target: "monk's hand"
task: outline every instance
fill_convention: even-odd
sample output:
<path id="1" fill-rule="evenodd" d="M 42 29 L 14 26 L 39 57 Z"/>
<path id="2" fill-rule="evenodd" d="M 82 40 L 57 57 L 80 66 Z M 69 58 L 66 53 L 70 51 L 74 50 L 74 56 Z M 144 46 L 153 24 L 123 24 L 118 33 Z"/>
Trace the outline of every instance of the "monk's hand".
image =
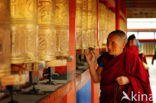
<path id="1" fill-rule="evenodd" d="M 91 67 L 95 65 L 96 61 L 96 54 L 92 51 L 91 51 L 87 54 L 85 54 L 86 58 L 87 61 L 89 66 Z"/>
<path id="2" fill-rule="evenodd" d="M 128 77 L 124 76 L 119 76 L 121 77 L 117 77 L 116 80 L 119 85 L 124 85 L 129 84 L 129 80 Z"/>

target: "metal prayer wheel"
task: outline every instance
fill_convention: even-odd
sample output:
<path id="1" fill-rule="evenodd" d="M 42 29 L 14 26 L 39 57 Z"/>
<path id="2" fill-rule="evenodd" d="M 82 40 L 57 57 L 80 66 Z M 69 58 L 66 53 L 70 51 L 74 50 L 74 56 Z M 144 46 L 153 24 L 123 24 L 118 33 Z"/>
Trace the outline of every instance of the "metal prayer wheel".
<path id="1" fill-rule="evenodd" d="M 0 21 L 0 78 L 8 75 L 11 73 L 10 60 L 10 36 L 9 23 L 10 19 L 9 21 L 9 0 L 0 0 L 0 14 L 1 12 Z"/>
<path id="2" fill-rule="evenodd" d="M 39 26 L 38 31 L 39 35 L 38 33 L 39 39 L 39 60 L 46 61 L 50 61 L 55 59 L 56 55 L 56 35 L 55 22 L 56 24 L 55 19 L 55 1 L 53 0 L 38 0 L 38 24 Z"/>
<path id="3" fill-rule="evenodd" d="M 99 3 L 99 48 L 104 48 L 106 46 L 107 38 L 108 24 L 108 20 L 107 22 L 108 18 L 108 15 L 107 10 L 105 5 L 101 3 Z"/>
<path id="4" fill-rule="evenodd" d="M 94 39 L 93 26 L 93 0 L 88 0 L 88 46 L 89 48 L 93 48 L 94 46 Z"/>
<path id="5" fill-rule="evenodd" d="M 125 33 L 126 31 L 126 26 L 127 28 L 126 24 L 126 20 L 125 22 L 121 17 L 120 20 L 120 30 L 124 31 Z"/>
<path id="6" fill-rule="evenodd" d="M 93 48 L 97 47 L 97 1 L 96 0 L 92 0 L 93 6 L 92 10 L 94 11 L 92 11 L 93 15 Z"/>
<path id="7" fill-rule="evenodd" d="M 32 62 L 36 62 L 38 58 L 37 51 L 37 47 L 38 47 L 37 43 L 38 39 L 37 32 L 37 22 L 36 17 L 37 19 L 36 11 L 37 7 L 36 6 L 36 0 L 10 0 L 10 9 L 11 23 L 10 27 L 11 31 L 11 49 L 12 53 L 11 62 L 13 64 L 25 63 Z"/>
<path id="8" fill-rule="evenodd" d="M 69 0 L 56 0 L 56 47 L 57 45 L 56 52 L 56 56 L 62 57 L 66 57 L 69 56 Z"/>
<path id="9" fill-rule="evenodd" d="M 115 30 L 115 13 L 110 9 L 108 9 L 108 22 L 109 20 L 108 29 L 109 30 L 108 34 L 113 31 Z"/>
<path id="10" fill-rule="evenodd" d="M 99 36 L 98 41 L 99 39 L 99 48 L 102 48 L 102 37 L 103 39 L 102 34 L 102 26 L 101 28 L 102 24 L 102 3 L 99 3 L 99 10 L 98 8 L 99 16 L 99 31 L 98 32 Z"/>
<path id="11" fill-rule="evenodd" d="M 76 49 L 82 49 L 82 0 L 76 0 Z"/>
<path id="12" fill-rule="evenodd" d="M 84 49 L 88 49 L 88 0 L 81 0 L 83 1 L 82 6 L 83 4 L 82 9 L 82 48 Z"/>

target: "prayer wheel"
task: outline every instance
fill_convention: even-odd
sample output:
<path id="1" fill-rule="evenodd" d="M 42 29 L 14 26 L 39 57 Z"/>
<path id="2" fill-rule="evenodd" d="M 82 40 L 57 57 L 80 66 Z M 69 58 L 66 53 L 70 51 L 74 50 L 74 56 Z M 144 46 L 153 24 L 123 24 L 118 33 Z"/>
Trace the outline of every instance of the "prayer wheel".
<path id="1" fill-rule="evenodd" d="M 126 26 L 126 21 L 124 21 L 121 17 L 120 19 L 120 30 L 121 30 L 125 32 L 126 32 L 127 24 Z"/>
<path id="2" fill-rule="evenodd" d="M 14 64 L 24 63 L 35 62 L 38 60 L 37 49 L 38 45 L 37 44 L 38 39 L 37 38 L 37 17 L 36 13 L 37 9 L 36 4 L 36 0 L 10 0 L 10 10 L 11 22 L 10 26 L 11 32 L 11 48 L 12 54 L 11 63 Z"/>
<path id="3" fill-rule="evenodd" d="M 76 49 L 82 49 L 82 0 L 76 0 Z"/>
<path id="4" fill-rule="evenodd" d="M 109 33 L 108 31 L 107 35 L 111 32 L 115 30 L 115 19 L 116 21 L 115 17 L 115 13 L 110 9 L 108 9 L 108 20 L 109 22 L 108 27 Z"/>
<path id="5" fill-rule="evenodd" d="M 10 62 L 10 36 L 9 23 L 10 19 L 9 21 L 9 0 L 0 0 L 0 14 L 1 12 L 0 17 L 0 78 L 5 76 L 10 75 L 11 71 Z"/>
<path id="6" fill-rule="evenodd" d="M 83 1 L 82 6 L 82 49 L 88 49 L 88 0 L 81 0 Z"/>
<path id="7" fill-rule="evenodd" d="M 38 31 L 39 39 L 39 60 L 44 61 L 50 61 L 55 59 L 56 55 L 56 33 L 55 24 L 56 26 L 55 17 L 55 1 L 53 0 L 38 0 L 38 23 L 39 27 Z"/>
<path id="8" fill-rule="evenodd" d="M 94 11 L 92 11 L 93 17 L 93 48 L 97 47 L 97 0 L 92 0 L 93 6 L 92 10 Z"/>
<path id="9" fill-rule="evenodd" d="M 108 15 L 106 6 L 102 3 L 99 3 L 99 48 L 105 48 L 106 46 L 107 38 L 108 24 L 108 20 L 107 22 L 108 18 Z"/>
<path id="10" fill-rule="evenodd" d="M 99 12 L 99 32 L 98 30 L 99 34 L 99 48 L 102 48 L 102 37 L 103 39 L 102 30 L 102 26 L 101 28 L 102 24 L 102 19 L 103 21 L 102 16 L 102 3 L 99 3 L 99 10 L 98 8 Z"/>
<path id="11" fill-rule="evenodd" d="M 56 0 L 56 46 L 57 46 L 56 50 L 57 48 L 56 52 L 56 56 L 62 57 L 66 57 L 69 56 L 69 0 Z"/>
<path id="12" fill-rule="evenodd" d="M 94 23 L 93 18 L 93 0 L 88 0 L 88 46 L 89 48 L 93 48 L 94 46 L 94 40 L 93 27 L 93 21 Z"/>

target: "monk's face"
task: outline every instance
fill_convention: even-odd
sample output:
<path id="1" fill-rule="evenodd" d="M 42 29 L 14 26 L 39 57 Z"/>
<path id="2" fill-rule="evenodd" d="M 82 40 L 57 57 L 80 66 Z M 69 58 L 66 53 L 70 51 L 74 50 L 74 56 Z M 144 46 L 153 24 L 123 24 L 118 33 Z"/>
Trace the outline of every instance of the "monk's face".
<path id="1" fill-rule="evenodd" d="M 136 45 L 136 39 L 131 40 L 129 42 L 129 46 L 133 46 Z"/>
<path id="2" fill-rule="evenodd" d="M 108 53 L 111 55 L 117 56 L 121 54 L 123 52 L 123 48 L 125 47 L 124 39 L 123 41 L 122 38 L 120 36 L 116 35 L 110 35 L 109 37 L 108 35 L 107 41 L 107 45 Z"/>

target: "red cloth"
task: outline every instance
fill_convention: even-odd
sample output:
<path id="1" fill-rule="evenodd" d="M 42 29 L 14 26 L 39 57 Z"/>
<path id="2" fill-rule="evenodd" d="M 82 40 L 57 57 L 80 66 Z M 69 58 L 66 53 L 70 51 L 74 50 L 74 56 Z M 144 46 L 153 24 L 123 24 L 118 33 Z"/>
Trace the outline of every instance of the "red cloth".
<path id="1" fill-rule="evenodd" d="M 135 46 L 130 46 L 126 45 L 126 49 L 133 53 L 137 55 L 139 55 L 139 51 L 138 47 L 134 45 Z"/>
<path id="2" fill-rule="evenodd" d="M 101 74 L 101 78 L 100 87 L 101 90 L 100 103 L 114 103 L 115 100 L 116 102 L 117 103 L 133 103 L 130 101 L 125 101 L 127 100 L 121 101 L 121 99 L 123 95 L 123 92 L 124 90 L 131 99 L 131 92 L 133 91 L 134 94 L 139 94 L 137 95 L 146 94 L 149 96 L 149 94 L 152 94 L 149 81 L 149 76 L 144 67 L 141 61 L 138 56 L 135 56 L 135 54 L 126 49 L 125 49 L 123 53 L 120 55 L 116 57 L 114 57 L 108 54 L 109 53 L 105 53 L 100 57 L 98 59 L 98 64 L 103 63 L 104 65 L 103 70 Z M 129 78 L 130 82 L 128 85 L 123 86 L 119 86 L 119 88 L 118 89 L 118 85 L 115 80 L 120 76 L 126 76 Z M 144 101 L 146 100 L 145 98 L 143 102 L 141 102 L 138 100 L 139 102 L 136 101 L 135 103 L 151 103 L 153 102 Z"/>

